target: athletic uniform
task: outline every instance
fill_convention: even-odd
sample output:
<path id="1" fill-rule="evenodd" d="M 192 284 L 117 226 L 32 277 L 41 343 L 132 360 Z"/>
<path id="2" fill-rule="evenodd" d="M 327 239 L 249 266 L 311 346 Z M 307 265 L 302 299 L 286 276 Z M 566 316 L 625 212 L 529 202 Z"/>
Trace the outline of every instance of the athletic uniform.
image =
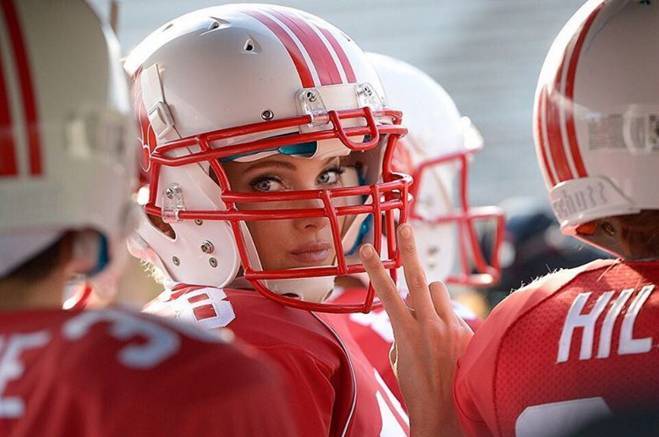
<path id="1" fill-rule="evenodd" d="M 252 352 L 227 340 L 187 325 L 120 309 L 109 309 L 97 311 L 30 310 L 0 313 L 0 436 L 116 436 L 137 435 L 172 436 L 297 435 L 287 415 L 279 378 L 270 366 Z"/>
<path id="2" fill-rule="evenodd" d="M 659 262 L 623 262 L 619 260 L 599 260 L 578 268 L 554 273 L 514 293 L 496 307 L 473 339 L 459 364 L 454 389 L 454 395 L 461 422 L 468 435 L 523 436 L 553 435 L 572 430 L 596 415 L 644 406 L 659 407 L 659 376 L 655 370 L 659 364 L 657 325 L 659 318 L 659 297 L 655 290 L 659 280 Z"/>

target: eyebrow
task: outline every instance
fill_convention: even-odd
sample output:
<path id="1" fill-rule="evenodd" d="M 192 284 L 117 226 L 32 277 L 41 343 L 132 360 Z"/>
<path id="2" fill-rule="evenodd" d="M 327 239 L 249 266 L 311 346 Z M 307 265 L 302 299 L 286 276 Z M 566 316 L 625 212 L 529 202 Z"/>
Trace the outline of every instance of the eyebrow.
<path id="1" fill-rule="evenodd" d="M 263 168 L 275 167 L 276 168 L 282 168 L 293 171 L 297 170 L 297 167 L 293 164 L 289 162 L 284 161 L 268 160 L 260 160 L 255 163 L 247 167 L 243 172 L 249 172 Z M 330 162 L 339 157 L 333 156 L 335 157 L 329 157 L 323 164 L 323 166 L 327 165 Z"/>

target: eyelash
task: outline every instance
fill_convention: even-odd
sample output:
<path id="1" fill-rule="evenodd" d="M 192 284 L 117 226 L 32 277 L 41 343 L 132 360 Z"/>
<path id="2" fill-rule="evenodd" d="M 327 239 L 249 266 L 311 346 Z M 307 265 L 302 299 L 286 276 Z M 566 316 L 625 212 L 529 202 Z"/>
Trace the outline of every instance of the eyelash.
<path id="1" fill-rule="evenodd" d="M 323 173 L 332 172 L 336 173 L 339 177 L 340 176 L 346 172 L 345 167 L 338 165 L 331 167 L 324 170 Z"/>
<path id="2" fill-rule="evenodd" d="M 263 191 L 256 188 L 257 185 L 263 182 L 269 181 L 278 183 L 283 185 L 281 179 L 275 176 L 262 176 L 257 178 L 250 182 L 250 187 L 255 191 Z M 325 169 L 321 174 L 324 174 L 330 172 L 336 173 L 338 177 L 345 173 L 345 167 L 338 165 Z"/>

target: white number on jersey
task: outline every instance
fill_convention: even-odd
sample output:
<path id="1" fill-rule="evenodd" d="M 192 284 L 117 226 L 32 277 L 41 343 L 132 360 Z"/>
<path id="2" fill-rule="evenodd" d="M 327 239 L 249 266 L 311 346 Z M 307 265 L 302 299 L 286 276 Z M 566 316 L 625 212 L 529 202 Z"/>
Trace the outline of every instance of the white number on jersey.
<path id="1" fill-rule="evenodd" d="M 143 369 L 152 368 L 173 355 L 180 349 L 180 337 L 176 332 L 146 319 L 137 317 L 125 312 L 113 310 L 104 310 L 102 311 L 87 311 L 67 321 L 62 328 L 64 338 L 71 340 L 76 340 L 82 337 L 95 325 L 99 323 L 110 323 L 109 333 L 114 337 L 120 340 L 128 340 L 137 336 L 146 338 L 145 343 L 140 339 L 139 344 L 126 345 L 119 351 L 118 360 L 127 367 Z"/>
<path id="2" fill-rule="evenodd" d="M 19 359 L 20 355 L 24 350 L 38 348 L 44 346 L 50 339 L 50 334 L 46 331 L 40 331 L 31 333 L 14 334 L 7 337 L 0 336 L 0 418 L 17 418 L 23 415 L 24 409 L 24 401 L 18 397 L 3 397 L 2 394 L 9 381 L 21 377 L 24 371 L 24 365 Z"/>
<path id="3" fill-rule="evenodd" d="M 578 430 L 582 426 L 592 419 L 610 414 L 610 410 L 605 401 L 600 397 L 592 397 L 544 404 L 527 407 L 518 418 L 515 425 L 515 436 L 520 437 L 547 437 L 561 435 L 570 435 Z"/>

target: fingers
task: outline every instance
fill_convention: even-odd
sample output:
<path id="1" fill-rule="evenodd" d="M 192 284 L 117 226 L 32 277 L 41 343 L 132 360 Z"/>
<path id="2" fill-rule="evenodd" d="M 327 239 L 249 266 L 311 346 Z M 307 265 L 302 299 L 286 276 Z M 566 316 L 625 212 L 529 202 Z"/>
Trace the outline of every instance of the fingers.
<path id="1" fill-rule="evenodd" d="M 430 284 L 429 289 L 431 298 L 435 312 L 441 319 L 447 322 L 457 317 L 454 311 L 450 296 L 446 286 L 442 281 L 437 281 Z"/>
<path id="2" fill-rule="evenodd" d="M 392 279 L 382 264 L 373 246 L 369 244 L 365 244 L 360 248 L 359 253 L 360 258 L 369 276 L 371 283 L 389 315 L 394 330 L 404 321 L 411 317 L 407 307 L 398 293 L 397 288 Z"/>
<path id="3" fill-rule="evenodd" d="M 397 229 L 398 239 L 398 244 L 402 260 L 405 277 L 409 290 L 411 303 L 418 317 L 426 319 L 435 317 L 435 312 L 427 283 L 425 272 L 417 254 L 415 241 L 411 226 L 408 224 L 403 224 Z"/>

